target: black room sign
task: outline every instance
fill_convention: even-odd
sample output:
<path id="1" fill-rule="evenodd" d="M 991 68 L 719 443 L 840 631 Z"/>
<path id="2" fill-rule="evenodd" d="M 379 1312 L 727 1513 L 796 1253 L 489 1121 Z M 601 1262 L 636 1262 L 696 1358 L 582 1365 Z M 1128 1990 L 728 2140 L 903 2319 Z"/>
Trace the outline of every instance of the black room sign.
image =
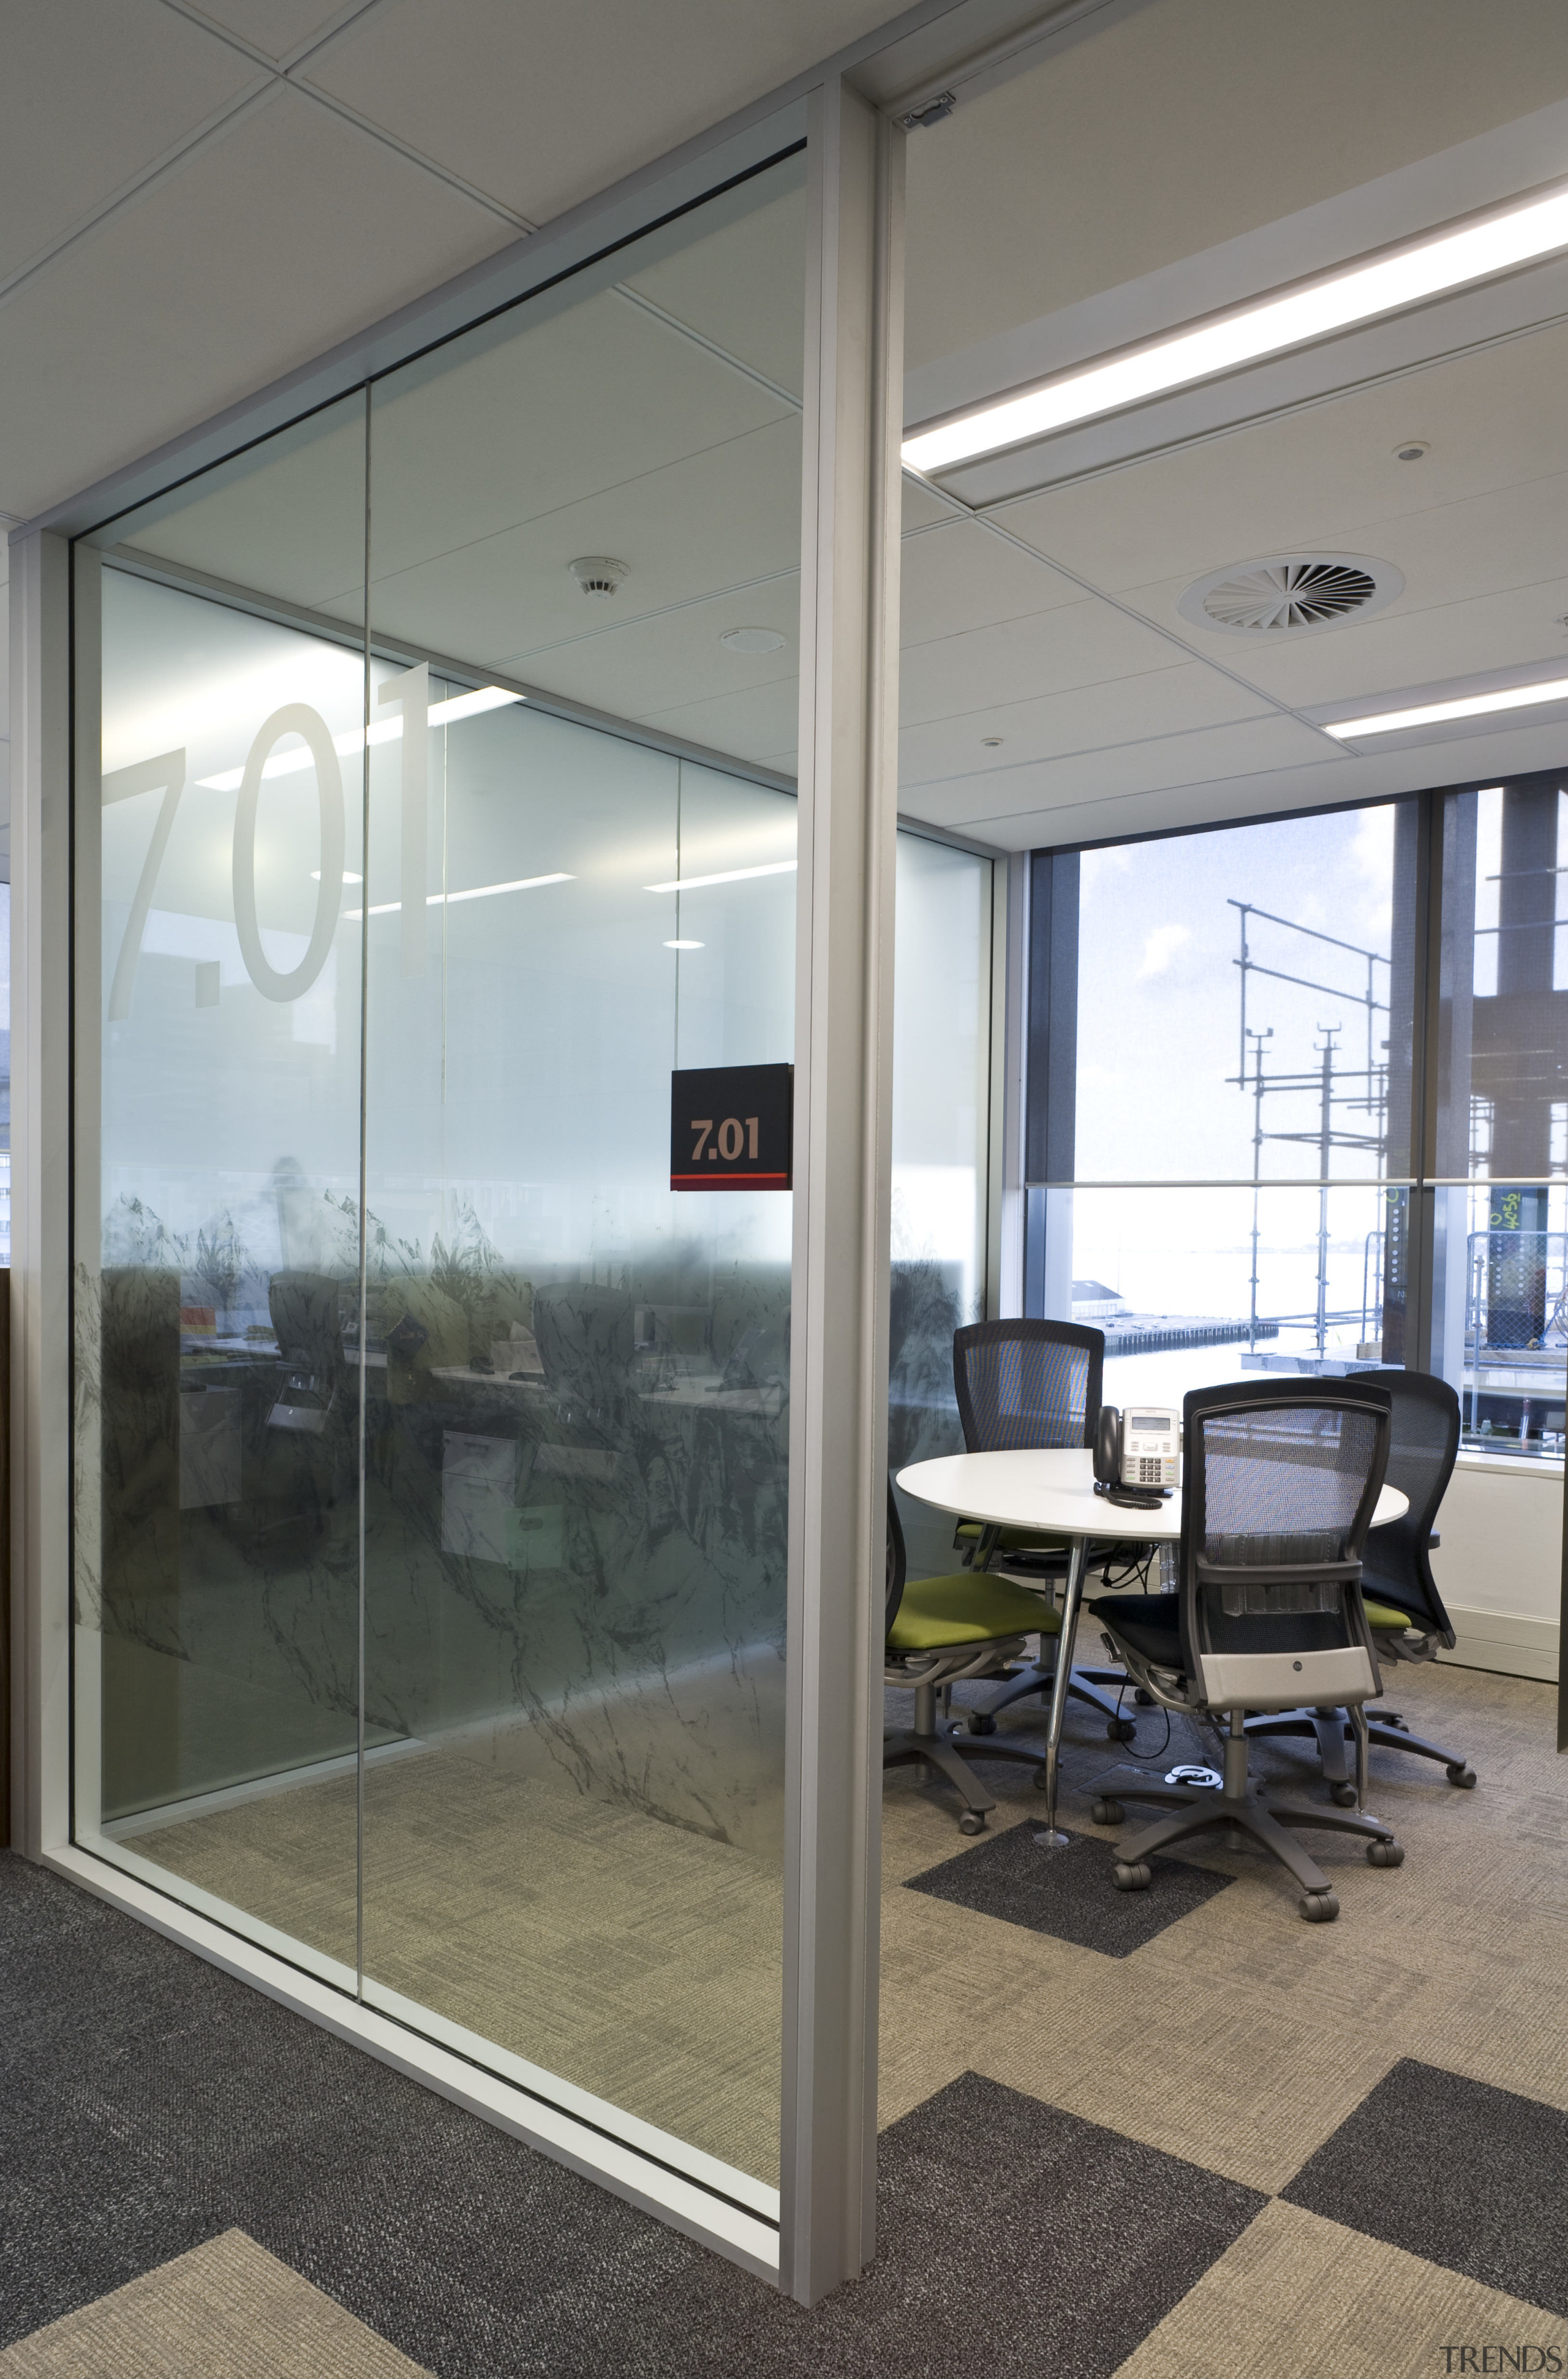
<path id="1" fill-rule="evenodd" d="M 670 1189 L 677 1191 L 723 1190 L 790 1190 L 792 1180 L 792 1065 L 782 1064 L 676 1070 L 672 1076 Z"/>

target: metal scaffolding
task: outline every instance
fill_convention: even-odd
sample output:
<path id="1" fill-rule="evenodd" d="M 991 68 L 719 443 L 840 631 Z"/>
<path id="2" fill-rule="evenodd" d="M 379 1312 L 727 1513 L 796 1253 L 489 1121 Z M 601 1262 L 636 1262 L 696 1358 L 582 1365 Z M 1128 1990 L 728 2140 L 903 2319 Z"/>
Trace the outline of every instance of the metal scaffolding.
<path id="1" fill-rule="evenodd" d="M 1260 1329 L 1259 1271 L 1261 1156 L 1266 1140 L 1312 1146 L 1318 1155 L 1319 1220 L 1315 1308 L 1311 1311 L 1266 1317 L 1273 1324 L 1308 1322 L 1314 1329 L 1316 1353 L 1324 1356 L 1329 1326 L 1353 1319 L 1352 1313 L 1330 1310 L 1328 1294 L 1330 1157 L 1335 1149 L 1383 1153 L 1387 1126 L 1387 1042 L 1378 1037 L 1377 1018 L 1390 1014 L 1390 999 L 1378 996 L 1377 967 L 1391 968 L 1391 958 L 1271 912 L 1251 902 L 1230 899 L 1239 921 L 1239 1053 L 1237 1076 L 1226 1078 L 1253 1099 L 1253 1168 L 1249 1327 L 1249 1349 L 1255 1351 Z M 1363 1009 L 1365 1028 L 1366 1065 L 1347 1068 L 1339 1044 L 1345 1022 L 1317 1024 L 1316 1063 L 1309 1071 L 1268 1070 L 1264 1055 L 1274 1028 L 1248 1025 L 1248 983 L 1254 975 L 1287 983 Z M 1366 989 L 1357 992 L 1265 964 L 1250 953 L 1248 921 L 1255 918 L 1308 939 L 1349 953 L 1366 962 Z M 1317 1092 L 1319 1121 L 1311 1130 L 1265 1129 L 1265 1099 L 1283 1093 L 1299 1096 Z M 1357 1131 L 1335 1120 L 1339 1112 L 1368 1117 L 1368 1128 Z"/>

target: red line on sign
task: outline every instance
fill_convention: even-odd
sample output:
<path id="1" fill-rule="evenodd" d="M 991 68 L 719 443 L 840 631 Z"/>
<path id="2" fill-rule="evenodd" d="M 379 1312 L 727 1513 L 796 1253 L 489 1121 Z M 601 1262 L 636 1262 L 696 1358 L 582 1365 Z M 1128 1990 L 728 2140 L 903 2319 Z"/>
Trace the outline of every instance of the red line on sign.
<path id="1" fill-rule="evenodd" d="M 670 1174 L 671 1189 L 694 1188 L 706 1190 L 742 1189 L 748 1187 L 790 1187 L 790 1174 L 781 1171 L 769 1173 L 722 1173 L 712 1176 L 702 1173 Z"/>

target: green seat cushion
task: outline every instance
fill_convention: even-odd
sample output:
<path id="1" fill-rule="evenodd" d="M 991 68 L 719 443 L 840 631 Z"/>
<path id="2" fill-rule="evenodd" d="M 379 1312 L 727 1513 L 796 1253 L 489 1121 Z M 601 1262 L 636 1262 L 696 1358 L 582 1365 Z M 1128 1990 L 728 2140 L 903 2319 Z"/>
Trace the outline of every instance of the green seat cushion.
<path id="1" fill-rule="evenodd" d="M 1417 1624 L 1406 1613 L 1394 1607 L 1370 1600 L 1364 1600 L 1364 1607 L 1369 1627 L 1374 1631 L 1402 1633 L 1416 1627 Z"/>
<path id="2" fill-rule="evenodd" d="M 928 1651 L 1032 1633 L 1059 1634 L 1061 1617 L 1044 1599 L 994 1573 L 964 1573 L 907 1583 L 887 1642 L 889 1648 L 899 1652 Z"/>
<path id="3" fill-rule="evenodd" d="M 1066 1536 L 1055 1532 L 1029 1529 L 1021 1527 L 1003 1527 L 997 1532 L 997 1543 L 1005 1550 L 1044 1549 L 1068 1550 L 1070 1540 Z M 985 1524 L 966 1520 L 960 1522 L 956 1532 L 956 1541 L 978 1542 L 983 1532 Z"/>

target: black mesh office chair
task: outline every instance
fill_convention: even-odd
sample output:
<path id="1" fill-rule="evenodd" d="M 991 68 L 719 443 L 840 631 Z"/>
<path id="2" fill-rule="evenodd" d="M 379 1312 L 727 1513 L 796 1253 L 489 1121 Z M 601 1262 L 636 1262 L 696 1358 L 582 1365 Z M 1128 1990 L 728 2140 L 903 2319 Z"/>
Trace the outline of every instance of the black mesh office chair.
<path id="1" fill-rule="evenodd" d="M 1121 1769 L 1127 1798 L 1173 1806 L 1176 1812 L 1119 1842 L 1114 1880 L 1121 1890 L 1147 1888 L 1152 1853 L 1213 1827 L 1238 1826 L 1279 1859 L 1302 1885 L 1301 1915 L 1321 1922 L 1339 1914 L 1329 1881 L 1286 1826 L 1318 1828 L 1364 1838 L 1371 1864 L 1394 1866 L 1405 1855 L 1388 1826 L 1364 1814 L 1368 1733 L 1362 1707 L 1381 1689 L 1360 1591 L 1363 1548 L 1387 1463 L 1391 1406 L 1387 1388 L 1306 1378 L 1217 1386 L 1189 1393 L 1184 1401 L 1185 1479 L 1176 1594 L 1153 1597 L 1101 1596 L 1090 1606 L 1131 1673 L 1166 1708 L 1228 1717 L 1222 1790 L 1162 1785 Z M 1246 1710 L 1285 1709 L 1302 1700 L 1347 1709 L 1357 1739 L 1359 1809 L 1355 1813 L 1248 1793 Z M 1109 1793 L 1093 1805 L 1097 1823 L 1118 1824 L 1125 1812 Z"/>
<path id="2" fill-rule="evenodd" d="M 1401 1519 L 1369 1533 L 1363 1558 L 1362 1595 L 1367 1617 L 1381 1660 L 1401 1662 L 1429 1661 L 1456 1642 L 1429 1562 L 1433 1524 L 1454 1467 L 1461 1432 L 1460 1399 L 1449 1383 L 1434 1375 L 1392 1368 L 1359 1373 L 1358 1382 L 1386 1387 L 1391 1398 L 1392 1434 L 1386 1482 L 1406 1494 L 1410 1509 Z M 1323 1772 L 1335 1802 L 1351 1806 L 1357 1799 L 1345 1756 L 1355 1733 L 1345 1709 L 1327 1708 L 1254 1717 L 1246 1721 L 1248 1737 L 1317 1738 Z M 1416 1755 L 1444 1765 L 1450 1781 L 1462 1789 L 1474 1788 L 1477 1774 L 1462 1755 L 1415 1736 L 1394 1711 L 1367 1709 L 1369 1744 Z"/>
<path id="3" fill-rule="evenodd" d="M 1087 1447 L 1092 1443 L 1102 1399 L 1104 1333 L 1055 1321 L 1013 1319 L 969 1325 L 954 1333 L 954 1385 L 966 1447 L 971 1453 Z M 979 1569 L 1000 1564 L 1022 1576 L 1048 1579 L 1067 1574 L 1067 1540 L 1018 1528 L 991 1528 L 965 1521 L 957 1540 Z M 997 1713 L 1032 1694 L 1050 1694 L 1055 1668 L 1043 1636 L 1041 1660 L 1025 1665 L 984 1708 L 970 1711 L 967 1727 L 974 1736 L 993 1733 Z M 1135 1726 L 1104 1687 L 1121 1689 L 1127 1681 L 1114 1669 L 1073 1667 L 1068 1694 L 1101 1712 L 1113 1740 L 1131 1740 Z M 1096 1559 L 1118 1558 L 1119 1549 L 1111 1544 Z"/>
<path id="4" fill-rule="evenodd" d="M 887 1515 L 885 1684 L 915 1692 L 913 1728 L 885 1733 L 883 1768 L 914 1764 L 942 1775 L 958 1789 L 963 1805 L 959 1826 L 966 1834 L 979 1833 L 994 1805 L 937 1717 L 937 1693 L 959 1679 L 996 1673 L 1022 1653 L 1025 1637 L 1041 1625 L 1041 1597 L 1004 1576 L 975 1570 L 909 1583 L 902 1527 L 889 1482 Z M 977 1747 L 971 1757 L 1031 1766 L 1038 1787 L 1045 1783 L 1045 1757 L 1021 1745 L 999 1742 Z"/>

